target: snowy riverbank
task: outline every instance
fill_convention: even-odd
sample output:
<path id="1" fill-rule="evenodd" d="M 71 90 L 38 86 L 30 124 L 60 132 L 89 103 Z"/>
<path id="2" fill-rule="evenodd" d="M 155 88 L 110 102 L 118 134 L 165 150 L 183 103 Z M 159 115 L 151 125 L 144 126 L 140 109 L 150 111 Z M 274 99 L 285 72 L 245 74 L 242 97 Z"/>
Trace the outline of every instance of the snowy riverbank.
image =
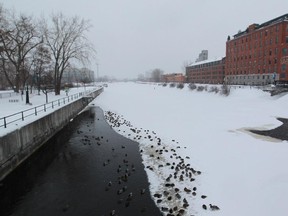
<path id="1" fill-rule="evenodd" d="M 125 136 L 138 141 L 142 150 L 142 155 L 150 183 L 151 194 L 162 194 L 162 198 L 154 197 L 159 206 L 165 208 L 173 208 L 177 206 L 185 209 L 188 214 L 203 215 L 286 215 L 288 208 L 285 202 L 288 191 L 288 171 L 285 166 L 288 163 L 288 142 L 255 135 L 247 132 L 246 128 L 263 129 L 272 129 L 282 124 L 275 117 L 287 118 L 288 96 L 271 97 L 268 93 L 255 89 L 232 89 L 230 96 L 226 97 L 213 93 L 192 91 L 187 88 L 181 89 L 146 84 L 124 83 L 116 83 L 108 85 L 110 86 L 93 102 L 105 111 L 112 111 L 119 119 L 130 121 L 113 128 Z M 201 171 L 201 175 L 193 174 L 195 181 L 191 181 L 189 165 L 195 171 Z M 220 211 L 209 211 L 209 203 L 220 207 Z M 174 180 L 177 164 L 186 168 L 178 172 Z M 176 185 L 172 188 L 167 187 L 167 178 L 172 174 L 169 182 Z M 189 205 L 186 210 L 183 206 L 185 197 Z M 196 194 L 191 193 L 196 186 Z M 207 206 L 208 210 L 203 210 L 203 205 Z M 157 145 L 160 138 L 162 145 Z M 185 187 L 192 190 L 188 193 Z M 207 195 L 204 200 L 201 195 Z M 180 178 L 183 170 L 184 177 Z M 175 192 L 175 187 L 180 190 Z M 164 191 L 169 192 L 168 196 Z"/>

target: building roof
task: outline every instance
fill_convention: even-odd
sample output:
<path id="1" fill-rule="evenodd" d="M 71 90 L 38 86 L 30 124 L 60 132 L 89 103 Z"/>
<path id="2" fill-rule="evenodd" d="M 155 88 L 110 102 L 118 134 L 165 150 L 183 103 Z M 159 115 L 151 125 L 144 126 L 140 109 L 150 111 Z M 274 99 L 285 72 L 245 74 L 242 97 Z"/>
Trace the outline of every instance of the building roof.
<path id="1" fill-rule="evenodd" d="M 284 21 L 288 21 L 288 14 L 283 14 L 285 15 L 280 16 L 268 21 L 263 23 L 259 25 L 260 24 L 255 24 L 255 23 L 251 25 L 255 25 L 255 30 L 257 30 L 270 25 Z M 237 38 L 241 36 L 249 33 L 249 26 L 246 30 L 238 33 L 233 36 L 235 38 Z"/>
<path id="2" fill-rule="evenodd" d="M 224 58 L 226 57 L 218 57 L 220 58 L 210 59 L 206 60 L 193 63 L 189 65 L 188 66 L 188 67 L 193 66 L 204 64 L 213 62 L 220 61 Z"/>

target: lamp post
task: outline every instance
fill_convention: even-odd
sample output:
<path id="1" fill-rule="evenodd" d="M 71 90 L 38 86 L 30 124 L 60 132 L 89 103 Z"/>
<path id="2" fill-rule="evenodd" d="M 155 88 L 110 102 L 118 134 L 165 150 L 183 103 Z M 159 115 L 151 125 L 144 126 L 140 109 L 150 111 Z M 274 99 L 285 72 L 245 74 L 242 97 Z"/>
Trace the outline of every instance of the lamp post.
<path id="1" fill-rule="evenodd" d="M 26 104 L 30 104 L 29 99 L 29 95 L 28 84 L 26 87 Z"/>
<path id="2" fill-rule="evenodd" d="M 36 72 L 37 79 L 37 83 L 38 95 L 40 95 L 40 73 L 38 72 Z"/>

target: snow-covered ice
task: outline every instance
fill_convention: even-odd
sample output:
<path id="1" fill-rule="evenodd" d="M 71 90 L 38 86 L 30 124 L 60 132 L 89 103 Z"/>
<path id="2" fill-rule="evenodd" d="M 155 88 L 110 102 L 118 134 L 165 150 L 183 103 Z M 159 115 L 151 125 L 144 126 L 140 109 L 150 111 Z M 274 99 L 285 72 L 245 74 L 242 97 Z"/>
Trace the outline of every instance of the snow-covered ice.
<path id="1" fill-rule="evenodd" d="M 195 175 L 195 181 L 191 182 L 188 177 L 181 181 L 172 177 L 171 182 L 175 183 L 175 188 L 179 188 L 180 199 L 175 198 L 176 191 L 171 202 L 162 197 L 163 201 L 156 204 L 160 207 L 172 207 L 183 204 L 182 199 L 186 198 L 190 206 L 186 210 L 187 215 L 210 215 L 239 216 L 272 215 L 283 216 L 288 214 L 287 198 L 288 194 L 288 142 L 252 134 L 247 131 L 248 128 L 259 129 L 272 129 L 282 124 L 276 118 L 278 117 L 288 118 L 288 95 L 272 97 L 268 93 L 252 88 L 232 88 L 228 97 L 213 93 L 192 91 L 187 87 L 180 89 L 149 84 L 129 83 L 113 83 L 93 102 L 104 110 L 107 115 L 110 110 L 116 118 L 128 120 L 129 124 L 122 124 L 118 127 L 114 127 L 115 131 L 131 139 L 136 139 L 140 144 L 143 160 L 150 184 L 150 191 L 156 203 L 157 199 L 154 194 L 162 194 L 164 190 L 168 190 L 172 195 L 172 189 L 165 187 L 166 179 L 171 173 L 174 177 L 175 170 L 170 169 L 173 163 L 177 164 L 182 159 L 197 171 L 201 171 L 201 175 Z M 159 155 L 159 147 L 155 138 L 161 138 L 161 147 L 170 150 Z M 196 196 L 184 191 L 184 187 L 197 189 Z M 131 128 L 140 130 L 137 138 L 131 136 Z M 219 211 L 209 211 L 209 204 L 217 205 L 220 209 Z M 208 210 L 203 209 L 202 204 L 208 205 Z M 200 195 L 206 195 L 207 199 L 202 199 Z"/>

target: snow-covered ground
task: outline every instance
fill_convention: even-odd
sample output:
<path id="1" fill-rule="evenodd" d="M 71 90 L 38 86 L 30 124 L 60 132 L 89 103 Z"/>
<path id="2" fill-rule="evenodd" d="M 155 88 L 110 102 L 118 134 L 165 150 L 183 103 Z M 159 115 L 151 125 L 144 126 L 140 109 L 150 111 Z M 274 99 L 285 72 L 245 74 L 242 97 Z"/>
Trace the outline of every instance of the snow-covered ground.
<path id="1" fill-rule="evenodd" d="M 230 96 L 226 97 L 219 94 L 204 92 L 191 91 L 187 86 L 183 89 L 159 86 L 160 85 L 129 83 L 115 83 L 110 85 L 93 103 L 103 109 L 115 131 L 139 142 L 150 185 L 151 193 L 157 205 L 165 211 L 170 208 L 174 208 L 174 212 L 184 209 L 186 215 L 257 216 L 273 215 L 284 216 L 288 214 L 287 198 L 288 194 L 288 142 L 248 133 L 247 128 L 260 129 L 272 129 L 282 124 L 275 117 L 288 117 L 288 95 L 272 97 L 267 93 L 257 89 L 243 88 L 232 89 Z M 212 212 L 208 204 L 216 205 L 221 209 Z M 116 124 L 116 119 L 123 124 Z M 201 198 L 201 194 L 208 198 Z M 172 182 L 175 186 L 171 187 Z"/>
<path id="2" fill-rule="evenodd" d="M 4 121 L 3 117 L 11 115 L 25 110 L 32 109 L 31 111 L 27 111 L 24 115 L 26 116 L 31 113 L 30 117 L 24 118 L 24 121 L 21 120 L 9 123 L 15 119 L 21 119 L 21 114 L 10 117 L 6 119 L 7 123 L 7 128 L 0 127 L 0 137 L 35 120 L 54 111 L 63 106 L 68 104 L 67 96 L 65 91 L 61 91 L 60 95 L 57 95 L 53 92 L 48 93 L 48 103 L 61 99 L 60 106 L 56 105 L 52 108 L 46 110 L 46 112 L 41 112 L 34 115 L 35 111 L 33 108 L 38 106 L 46 104 L 46 98 L 45 94 L 41 92 L 39 96 L 37 92 L 39 91 L 35 90 L 29 94 L 29 100 L 30 104 L 26 104 L 26 95 L 17 94 L 12 91 L 0 91 L 0 125 L 4 125 Z M 68 96 L 75 95 L 82 93 L 83 97 L 84 95 L 101 87 L 97 86 L 88 86 L 84 87 L 77 87 L 69 89 Z M 64 105 L 63 103 L 63 98 L 66 98 Z M 43 106 L 37 110 L 42 109 L 43 111 Z M 75 100 L 70 100 L 71 103 Z M 51 105 L 46 105 L 51 107 Z"/>

